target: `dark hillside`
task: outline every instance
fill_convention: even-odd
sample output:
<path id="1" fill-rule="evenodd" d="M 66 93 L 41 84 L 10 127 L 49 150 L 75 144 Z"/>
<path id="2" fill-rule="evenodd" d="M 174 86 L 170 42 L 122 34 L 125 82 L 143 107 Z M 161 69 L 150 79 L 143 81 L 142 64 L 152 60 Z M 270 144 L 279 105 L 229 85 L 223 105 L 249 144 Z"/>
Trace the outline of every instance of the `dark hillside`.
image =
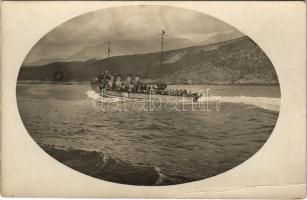
<path id="1" fill-rule="evenodd" d="M 109 61 L 110 62 L 109 69 L 112 73 L 125 75 L 130 74 L 138 74 L 149 80 L 163 79 L 169 83 L 178 84 L 274 84 L 278 84 L 277 76 L 273 66 L 269 59 L 257 45 L 247 37 L 243 37 L 237 39 L 209 45 L 191 47 L 164 52 L 163 66 L 160 66 L 160 53 L 141 54 L 111 57 Z M 106 59 L 100 60 L 91 60 L 83 62 L 59 62 L 37 67 L 22 67 L 19 76 L 19 80 L 66 81 L 89 81 L 99 73 L 107 70 Z"/>

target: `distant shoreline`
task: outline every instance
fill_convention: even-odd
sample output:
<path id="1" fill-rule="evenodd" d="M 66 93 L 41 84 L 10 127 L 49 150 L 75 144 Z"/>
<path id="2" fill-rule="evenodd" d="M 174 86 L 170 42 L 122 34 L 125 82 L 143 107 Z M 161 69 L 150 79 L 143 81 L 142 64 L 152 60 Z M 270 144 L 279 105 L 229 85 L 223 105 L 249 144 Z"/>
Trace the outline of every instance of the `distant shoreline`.
<path id="1" fill-rule="evenodd" d="M 88 84 L 91 82 L 89 81 L 75 81 L 61 82 L 49 81 L 45 81 L 29 80 L 19 80 L 18 79 L 17 84 L 51 84 L 66 85 L 78 84 L 85 85 L 83 84 Z"/>
<path id="2" fill-rule="evenodd" d="M 90 84 L 90 81 L 50 81 L 32 80 L 17 80 L 17 84 L 60 84 L 65 85 L 78 84 L 82 84 L 82 85 L 86 84 Z M 246 86 L 279 86 L 279 83 L 272 83 L 268 84 L 262 83 L 224 83 L 211 83 L 193 84 L 179 83 L 175 83 L 173 84 L 167 84 L 170 85 L 212 85 L 231 86 L 241 86 L 239 85 Z M 154 84 L 152 83 L 147 83 L 150 84 Z"/>

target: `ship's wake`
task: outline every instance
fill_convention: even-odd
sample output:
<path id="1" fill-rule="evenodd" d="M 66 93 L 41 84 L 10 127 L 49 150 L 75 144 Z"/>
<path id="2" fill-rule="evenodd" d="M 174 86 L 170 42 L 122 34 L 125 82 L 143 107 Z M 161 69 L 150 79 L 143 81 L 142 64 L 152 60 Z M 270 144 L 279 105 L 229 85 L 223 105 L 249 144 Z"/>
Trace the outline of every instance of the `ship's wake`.
<path id="1" fill-rule="evenodd" d="M 211 102 L 215 102 L 219 101 L 221 103 L 225 102 L 226 103 L 241 103 L 251 105 L 262 108 L 267 110 L 278 111 L 279 111 L 280 107 L 280 98 L 260 97 L 239 96 L 213 96 L 205 97 L 207 96 L 203 96 L 197 101 L 202 102 L 207 102 L 205 101 Z M 106 103 L 110 103 L 117 102 L 121 101 L 121 98 L 112 96 L 104 95 L 104 97 L 102 97 L 96 92 L 92 90 L 86 92 L 88 97 L 89 98 L 93 100 L 102 101 Z"/>

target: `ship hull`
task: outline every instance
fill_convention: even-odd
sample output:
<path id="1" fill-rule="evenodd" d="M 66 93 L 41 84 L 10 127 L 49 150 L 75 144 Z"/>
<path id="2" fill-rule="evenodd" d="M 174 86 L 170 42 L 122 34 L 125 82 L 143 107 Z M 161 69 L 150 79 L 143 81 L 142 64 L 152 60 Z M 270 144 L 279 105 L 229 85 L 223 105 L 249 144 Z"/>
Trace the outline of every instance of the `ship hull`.
<path id="1" fill-rule="evenodd" d="M 164 102 L 196 102 L 195 97 L 190 97 L 192 96 L 186 97 L 188 96 L 169 95 L 165 95 L 150 93 L 152 94 L 146 93 L 139 93 L 127 92 L 119 91 L 107 90 L 103 90 L 103 92 L 101 92 L 98 84 L 92 83 L 91 82 L 91 87 L 99 94 L 103 97 L 117 97 L 133 99 L 137 99 L 152 100 Z"/>

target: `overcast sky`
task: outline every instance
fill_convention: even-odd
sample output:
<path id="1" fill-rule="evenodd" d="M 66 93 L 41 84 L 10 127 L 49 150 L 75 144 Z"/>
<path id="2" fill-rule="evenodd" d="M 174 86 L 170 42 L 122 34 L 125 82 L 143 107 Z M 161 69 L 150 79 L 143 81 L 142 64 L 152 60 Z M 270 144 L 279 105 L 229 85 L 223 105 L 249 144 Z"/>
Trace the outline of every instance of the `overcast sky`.
<path id="1" fill-rule="evenodd" d="M 195 44 L 202 42 L 218 33 L 236 31 L 233 27 L 216 19 L 201 13 L 173 7 L 157 6 L 131 6 L 127 7 L 120 7 L 105 9 L 82 15 L 62 24 L 50 32 L 37 43 L 27 56 L 25 63 L 29 63 L 44 59 L 65 58 L 77 53 L 86 47 L 105 42 L 109 40 L 114 41 L 121 40 L 144 41 L 150 40 L 158 38 L 161 30 L 165 30 L 167 34 L 167 38 L 179 37 L 188 39 Z"/>

